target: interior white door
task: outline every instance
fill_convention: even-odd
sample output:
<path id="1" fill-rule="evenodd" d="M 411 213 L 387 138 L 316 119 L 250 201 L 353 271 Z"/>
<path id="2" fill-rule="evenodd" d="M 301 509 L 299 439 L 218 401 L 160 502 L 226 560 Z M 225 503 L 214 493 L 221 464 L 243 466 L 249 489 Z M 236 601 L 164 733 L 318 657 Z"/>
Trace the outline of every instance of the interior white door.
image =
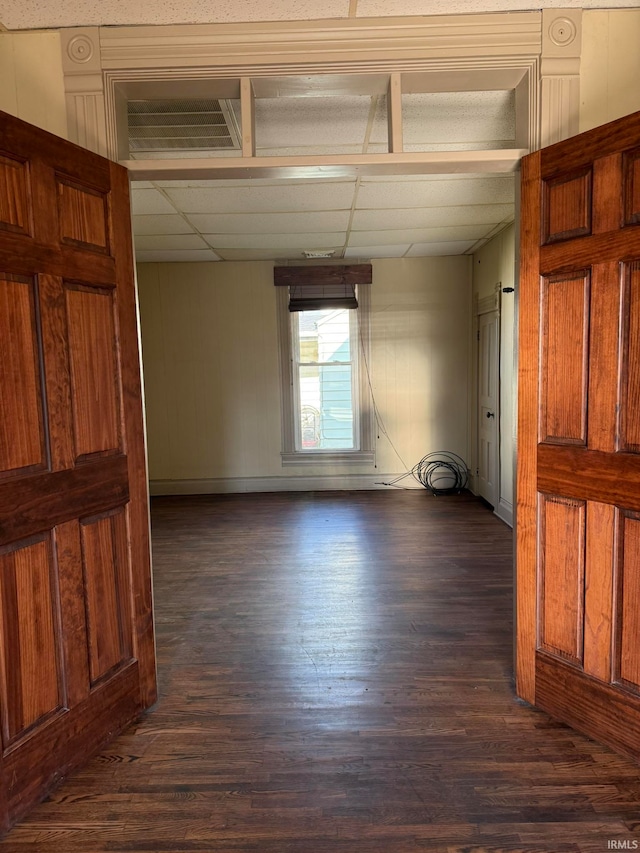
<path id="1" fill-rule="evenodd" d="M 499 456 L 499 387 L 498 383 L 499 373 L 499 312 L 495 310 L 478 315 L 478 473 L 477 480 L 479 493 L 492 507 L 496 507 L 498 502 Z"/>

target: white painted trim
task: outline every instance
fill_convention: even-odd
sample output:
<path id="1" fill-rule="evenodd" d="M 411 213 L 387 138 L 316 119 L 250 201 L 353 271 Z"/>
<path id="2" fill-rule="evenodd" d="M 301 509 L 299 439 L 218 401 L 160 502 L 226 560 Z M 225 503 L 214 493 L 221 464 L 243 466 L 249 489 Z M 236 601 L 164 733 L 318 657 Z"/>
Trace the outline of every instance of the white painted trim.
<path id="1" fill-rule="evenodd" d="M 514 525 L 513 508 L 512 504 L 501 497 L 498 504 L 494 511 L 494 514 L 509 526 L 513 528 Z"/>
<path id="2" fill-rule="evenodd" d="M 443 68 L 451 58 L 459 55 L 476 58 L 497 57 L 513 62 L 514 57 L 540 53 L 542 18 L 539 11 L 528 12 L 486 13 L 464 15 L 384 18 L 360 18 L 353 20 L 284 21 L 236 24 L 208 24 L 116 27 L 100 27 L 102 62 L 105 69 L 179 68 L 183 69 L 222 68 L 243 63 L 259 68 L 266 77 L 282 73 L 309 73 L 309 66 L 314 62 L 320 72 L 330 70 L 345 73 L 345 62 L 356 61 L 363 66 L 360 70 L 372 72 L 371 63 L 385 59 L 408 60 L 427 55 L 442 62 Z"/>
<path id="3" fill-rule="evenodd" d="M 497 149 L 485 150 L 441 152 L 414 152 L 367 154 L 272 156 L 184 159 L 119 160 L 129 170 L 133 180 L 195 180 L 259 177 L 278 178 L 353 178 L 365 175 L 456 174 L 471 172 L 493 173 L 516 172 L 523 156 L 529 153 L 528 149 Z"/>
<path id="4" fill-rule="evenodd" d="M 168 495 L 214 494 L 295 491 L 348 490 L 373 490 L 394 488 L 383 484 L 397 478 L 398 474 L 353 475 L 320 475 L 300 476 L 191 479 L 187 480 L 151 480 L 149 488 L 151 496 Z M 408 477 L 402 484 L 403 488 L 420 490 L 424 488 Z"/>

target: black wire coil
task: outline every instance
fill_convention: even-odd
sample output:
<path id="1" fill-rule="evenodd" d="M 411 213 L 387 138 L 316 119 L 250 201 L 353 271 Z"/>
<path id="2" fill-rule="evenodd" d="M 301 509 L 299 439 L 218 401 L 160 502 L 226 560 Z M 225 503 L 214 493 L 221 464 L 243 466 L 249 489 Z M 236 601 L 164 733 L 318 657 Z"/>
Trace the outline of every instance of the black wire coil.
<path id="1" fill-rule="evenodd" d="M 457 494 L 466 488 L 468 483 L 468 473 L 466 464 L 462 458 L 453 453 L 444 451 L 438 451 L 426 455 L 409 472 L 421 485 L 436 495 Z"/>

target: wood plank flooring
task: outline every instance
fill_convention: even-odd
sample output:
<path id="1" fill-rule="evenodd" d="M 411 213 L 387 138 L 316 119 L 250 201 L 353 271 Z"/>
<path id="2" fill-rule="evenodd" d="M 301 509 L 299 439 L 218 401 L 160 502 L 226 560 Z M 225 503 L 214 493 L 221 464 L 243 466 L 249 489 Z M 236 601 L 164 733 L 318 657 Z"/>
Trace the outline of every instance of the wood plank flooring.
<path id="1" fill-rule="evenodd" d="M 424 490 L 156 499 L 152 507 L 160 697 L 157 707 L 59 788 L 0 843 L 0 853 L 165 853 L 445 853 L 602 851 L 640 846 L 640 767 L 515 700 L 512 684 L 512 532 L 470 495 L 434 498 Z"/>

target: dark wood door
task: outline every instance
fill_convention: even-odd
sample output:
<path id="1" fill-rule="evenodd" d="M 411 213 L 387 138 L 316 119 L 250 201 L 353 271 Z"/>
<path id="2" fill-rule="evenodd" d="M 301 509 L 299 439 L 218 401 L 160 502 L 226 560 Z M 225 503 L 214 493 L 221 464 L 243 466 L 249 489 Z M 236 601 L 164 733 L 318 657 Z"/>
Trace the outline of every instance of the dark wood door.
<path id="1" fill-rule="evenodd" d="M 640 760 L 640 112 L 529 155 L 523 162 L 521 243 L 517 539 L 517 688 L 519 695 L 572 726 Z"/>
<path id="2" fill-rule="evenodd" d="M 155 701 L 155 669 L 150 570 L 147 487 L 127 171 L 117 165 L 0 112 L 0 500 L 0 828 L 6 829 L 57 781 Z"/>

